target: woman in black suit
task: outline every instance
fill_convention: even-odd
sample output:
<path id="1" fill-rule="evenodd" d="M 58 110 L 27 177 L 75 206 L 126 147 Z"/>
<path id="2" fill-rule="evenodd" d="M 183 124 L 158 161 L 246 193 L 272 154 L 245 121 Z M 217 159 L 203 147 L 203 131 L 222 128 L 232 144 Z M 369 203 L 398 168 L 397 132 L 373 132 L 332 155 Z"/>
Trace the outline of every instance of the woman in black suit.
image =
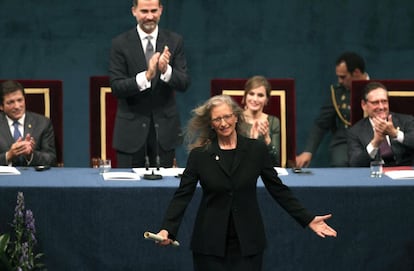
<path id="1" fill-rule="evenodd" d="M 324 222 L 332 215 L 316 216 L 309 213 L 294 197 L 287 186 L 283 185 L 272 165 L 266 145 L 261 141 L 244 137 L 237 133 L 238 122 L 242 117 L 242 109 L 228 96 L 223 95 L 210 98 L 207 102 L 193 110 L 194 115 L 187 128 L 190 152 L 186 168 L 181 179 L 181 182 L 167 210 L 161 230 L 158 234 L 166 239 L 160 245 L 167 245 L 174 240 L 186 208 L 190 202 L 199 181 L 202 188 L 203 194 L 196 218 L 191 244 L 195 270 L 212 270 L 216 271 L 225 270 L 261 270 L 263 251 L 265 247 L 265 236 L 263 224 L 257 200 L 256 189 L 257 178 L 260 176 L 271 195 L 295 220 L 303 226 L 308 226 L 317 234 L 322 237 L 329 236 L 336 236 L 336 231 Z"/>

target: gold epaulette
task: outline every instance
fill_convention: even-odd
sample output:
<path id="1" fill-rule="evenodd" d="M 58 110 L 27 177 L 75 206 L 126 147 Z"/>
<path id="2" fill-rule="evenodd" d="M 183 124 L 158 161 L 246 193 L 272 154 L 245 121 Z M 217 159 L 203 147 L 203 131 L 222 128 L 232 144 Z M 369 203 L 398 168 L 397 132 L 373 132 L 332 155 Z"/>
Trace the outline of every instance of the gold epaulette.
<path id="1" fill-rule="evenodd" d="M 340 111 L 337 103 L 336 98 L 335 91 L 333 85 L 331 85 L 331 96 L 333 105 L 336 111 L 338 116 L 343 123 L 348 126 L 352 125 L 351 124 L 350 121 L 346 120 Z"/>

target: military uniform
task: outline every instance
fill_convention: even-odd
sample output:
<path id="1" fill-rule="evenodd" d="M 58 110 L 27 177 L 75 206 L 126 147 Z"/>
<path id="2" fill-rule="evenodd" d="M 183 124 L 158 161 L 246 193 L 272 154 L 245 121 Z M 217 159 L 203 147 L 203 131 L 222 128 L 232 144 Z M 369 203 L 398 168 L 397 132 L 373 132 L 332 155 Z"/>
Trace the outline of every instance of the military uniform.
<path id="1" fill-rule="evenodd" d="M 321 107 L 319 115 L 316 119 L 309 135 L 305 149 L 305 152 L 315 153 L 320 143 L 327 132 L 331 130 L 332 134 L 331 141 L 329 145 L 331 157 L 330 158 L 330 164 L 334 167 L 348 167 L 347 146 L 347 130 L 350 125 L 350 90 L 339 84 L 335 86 L 331 85 L 331 96 L 329 100 L 325 105 Z"/>

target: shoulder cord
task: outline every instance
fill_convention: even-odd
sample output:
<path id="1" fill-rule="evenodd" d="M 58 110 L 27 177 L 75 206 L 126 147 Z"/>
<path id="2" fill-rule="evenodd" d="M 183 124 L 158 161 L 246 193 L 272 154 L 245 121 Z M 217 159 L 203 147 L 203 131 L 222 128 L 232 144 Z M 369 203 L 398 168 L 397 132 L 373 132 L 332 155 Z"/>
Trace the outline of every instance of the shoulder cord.
<path id="1" fill-rule="evenodd" d="M 350 121 L 347 121 L 343 116 L 339 109 L 338 105 L 336 101 L 335 91 L 333 85 L 331 85 L 331 96 L 333 104 L 338 116 L 342 122 L 346 125 L 350 126 L 351 125 Z"/>

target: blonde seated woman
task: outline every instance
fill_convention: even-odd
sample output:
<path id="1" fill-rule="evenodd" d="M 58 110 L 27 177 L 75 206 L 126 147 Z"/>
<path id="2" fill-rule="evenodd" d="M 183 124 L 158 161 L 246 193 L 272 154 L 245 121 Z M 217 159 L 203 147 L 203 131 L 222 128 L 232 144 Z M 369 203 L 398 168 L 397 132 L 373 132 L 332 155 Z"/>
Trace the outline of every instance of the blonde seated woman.
<path id="1" fill-rule="evenodd" d="M 244 120 L 241 124 L 241 132 L 244 136 L 264 141 L 268 148 L 268 150 L 273 166 L 280 166 L 280 121 L 276 116 L 268 115 L 262 111 L 267 104 L 270 96 L 271 88 L 270 84 L 264 76 L 253 76 L 245 84 L 244 96 L 242 103 L 244 106 L 244 110 L 243 114 Z"/>

